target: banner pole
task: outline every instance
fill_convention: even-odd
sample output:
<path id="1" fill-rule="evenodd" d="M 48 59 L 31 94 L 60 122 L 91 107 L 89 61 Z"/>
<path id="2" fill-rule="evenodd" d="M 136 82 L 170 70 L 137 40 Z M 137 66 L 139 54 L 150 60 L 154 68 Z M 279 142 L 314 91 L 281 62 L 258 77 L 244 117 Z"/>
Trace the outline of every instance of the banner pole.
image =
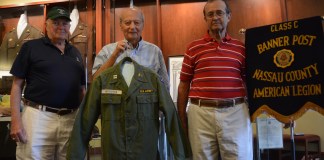
<path id="1" fill-rule="evenodd" d="M 290 124 L 290 128 L 291 142 L 291 152 L 292 160 L 296 160 L 295 153 L 295 148 L 294 133 L 294 121 L 291 121 Z"/>

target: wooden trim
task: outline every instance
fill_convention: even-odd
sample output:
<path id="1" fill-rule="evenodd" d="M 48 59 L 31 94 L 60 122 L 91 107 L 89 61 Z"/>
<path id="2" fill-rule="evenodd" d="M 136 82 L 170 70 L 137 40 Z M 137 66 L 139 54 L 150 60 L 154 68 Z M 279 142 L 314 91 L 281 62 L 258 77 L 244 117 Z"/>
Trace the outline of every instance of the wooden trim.
<path id="1" fill-rule="evenodd" d="M 97 0 L 96 3 L 96 8 L 95 12 L 96 18 L 96 54 L 98 54 L 102 47 L 102 41 L 103 37 L 102 32 L 103 34 L 102 29 L 102 15 L 103 15 L 102 13 L 103 9 L 102 9 L 103 7 L 102 2 L 101 0 Z"/>
<path id="2" fill-rule="evenodd" d="M 105 34 L 104 32 L 105 39 L 104 44 L 112 43 L 111 42 L 111 33 L 110 31 L 111 27 L 110 18 L 111 16 L 110 11 L 111 5 L 110 0 L 108 0 L 110 1 L 106 0 L 105 6 L 104 13 L 105 16 L 103 18 L 105 19 L 103 20 L 105 27 Z"/>
<path id="3" fill-rule="evenodd" d="M 88 39 L 88 43 L 86 47 L 87 67 L 87 82 L 86 87 L 89 88 L 89 84 L 91 83 L 93 78 L 92 75 L 92 69 L 95 52 L 95 43 L 94 45 L 95 40 L 95 36 L 93 32 L 94 32 L 95 26 L 95 18 L 94 16 L 95 12 L 93 8 L 93 2 L 92 0 L 88 0 L 86 4 L 85 2 L 86 7 L 85 10 L 86 16 L 85 22 L 88 26 L 87 34 L 89 38 Z"/>
<path id="4" fill-rule="evenodd" d="M 162 29 L 161 24 L 161 5 L 160 0 L 156 0 L 157 14 L 157 35 L 158 45 L 157 43 L 158 47 L 160 47 L 161 49 L 162 41 L 161 43 L 162 39 L 162 31 L 161 27 Z"/>
<path id="5" fill-rule="evenodd" d="M 47 11 L 47 5 L 44 5 L 43 12 L 43 22 L 46 23 Z M 43 31 L 44 34 L 47 34 L 45 33 L 46 29 L 46 24 L 44 24 Z"/>
<path id="6" fill-rule="evenodd" d="M 4 5 L 0 6 L 0 10 L 2 8 L 8 8 L 19 7 L 26 6 L 35 5 L 48 4 L 52 3 L 65 2 L 70 2 L 70 0 L 54 0 L 56 1 L 52 0 L 46 0 L 48 1 L 33 2 L 23 3 L 8 5 Z"/>
<path id="7" fill-rule="evenodd" d="M 288 21 L 288 17 L 287 4 L 286 0 L 280 0 L 281 13 L 281 17 L 283 22 L 286 21 Z"/>

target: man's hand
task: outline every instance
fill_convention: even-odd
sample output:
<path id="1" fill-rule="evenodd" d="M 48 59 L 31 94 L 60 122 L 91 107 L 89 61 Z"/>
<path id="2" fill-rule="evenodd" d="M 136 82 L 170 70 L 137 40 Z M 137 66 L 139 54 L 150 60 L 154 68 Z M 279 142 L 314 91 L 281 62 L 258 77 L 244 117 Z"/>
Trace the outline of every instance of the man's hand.
<path id="1" fill-rule="evenodd" d="M 10 135 L 13 140 L 17 142 L 27 143 L 27 136 L 23 126 L 21 116 L 20 109 L 22 94 L 22 89 L 24 85 L 25 80 L 15 76 L 12 84 L 11 95 L 10 99 L 11 111 L 11 130 Z"/>
<path id="2" fill-rule="evenodd" d="M 189 90 L 190 86 L 190 82 L 188 81 L 180 81 L 178 88 L 178 96 L 177 101 L 178 113 L 182 123 L 182 126 L 187 135 L 188 135 L 188 123 L 186 110 L 188 101 Z"/>
<path id="3" fill-rule="evenodd" d="M 122 41 L 118 41 L 117 44 L 116 48 L 115 49 L 111 55 L 105 63 L 94 73 L 93 78 L 96 78 L 101 72 L 110 67 L 114 65 L 117 59 L 120 55 L 123 52 L 129 48 L 131 47 L 127 44 L 127 41 L 123 40 Z"/>
<path id="4" fill-rule="evenodd" d="M 12 118 L 11 125 L 11 130 L 10 135 L 13 140 L 17 142 L 27 143 L 25 142 L 27 142 L 27 138 L 26 133 L 23 127 L 21 120 L 21 118 Z"/>
<path id="5" fill-rule="evenodd" d="M 129 47 L 130 49 L 130 47 L 127 42 L 128 41 L 123 40 L 122 41 L 118 41 L 117 44 L 116 48 L 112 55 L 113 56 L 115 56 L 117 58 L 120 54 L 121 53 L 128 49 Z"/>

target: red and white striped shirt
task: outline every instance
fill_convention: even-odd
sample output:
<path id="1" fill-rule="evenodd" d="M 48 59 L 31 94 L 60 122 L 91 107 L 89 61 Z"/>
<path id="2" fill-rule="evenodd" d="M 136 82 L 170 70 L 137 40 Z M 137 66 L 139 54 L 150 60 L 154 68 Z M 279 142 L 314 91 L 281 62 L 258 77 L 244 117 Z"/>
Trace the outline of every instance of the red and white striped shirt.
<path id="1" fill-rule="evenodd" d="M 185 54 L 180 75 L 180 81 L 190 81 L 191 83 L 189 94 L 189 98 L 210 99 L 231 98 L 244 97 L 246 96 L 245 85 L 245 47 L 243 43 L 238 40 L 232 38 L 228 35 L 221 40 L 223 41 L 219 43 L 207 34 L 203 38 L 192 42 L 188 47 Z"/>

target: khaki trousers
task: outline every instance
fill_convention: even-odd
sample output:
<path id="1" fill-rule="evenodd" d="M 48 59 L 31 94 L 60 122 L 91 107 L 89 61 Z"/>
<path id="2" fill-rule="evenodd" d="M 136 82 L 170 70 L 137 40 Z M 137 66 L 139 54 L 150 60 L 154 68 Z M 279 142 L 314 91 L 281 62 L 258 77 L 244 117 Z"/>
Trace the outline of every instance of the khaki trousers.
<path id="1" fill-rule="evenodd" d="M 189 137 L 193 154 L 193 160 L 218 160 L 219 155 L 222 160 L 253 160 L 253 154 L 252 129 L 248 108 L 246 103 L 242 103 L 234 106 L 230 106 L 226 108 L 216 108 L 210 107 L 198 106 L 194 104 L 190 104 L 187 112 L 188 118 L 188 127 Z"/>

